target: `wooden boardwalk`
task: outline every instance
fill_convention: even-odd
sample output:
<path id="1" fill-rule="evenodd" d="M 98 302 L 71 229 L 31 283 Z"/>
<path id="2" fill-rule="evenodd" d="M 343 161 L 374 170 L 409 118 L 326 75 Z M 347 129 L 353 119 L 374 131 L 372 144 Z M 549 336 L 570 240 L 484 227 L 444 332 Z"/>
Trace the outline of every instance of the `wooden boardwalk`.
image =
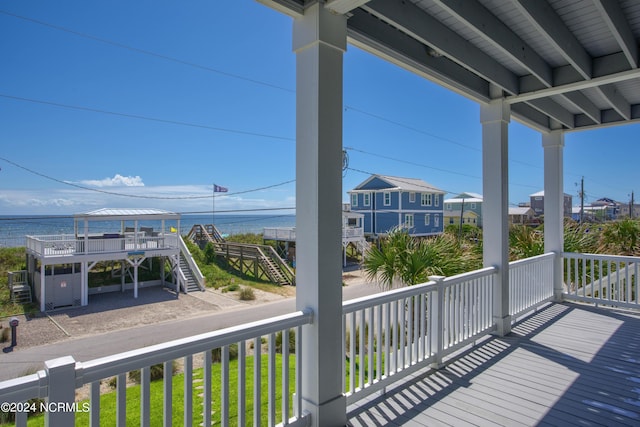
<path id="1" fill-rule="evenodd" d="M 640 426 L 640 313 L 599 309 L 575 304 L 553 304 L 517 324 L 509 336 L 502 338 L 490 338 L 478 347 L 460 355 L 441 370 L 419 373 L 388 389 L 385 396 L 374 395 L 349 407 L 349 424 L 355 426 L 382 426 L 389 425 L 444 426 Z"/>

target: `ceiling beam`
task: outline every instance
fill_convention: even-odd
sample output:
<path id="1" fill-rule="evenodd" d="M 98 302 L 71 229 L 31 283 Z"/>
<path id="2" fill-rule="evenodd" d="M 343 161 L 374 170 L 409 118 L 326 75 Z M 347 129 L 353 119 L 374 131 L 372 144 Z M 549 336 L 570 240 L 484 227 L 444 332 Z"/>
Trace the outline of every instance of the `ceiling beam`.
<path id="1" fill-rule="evenodd" d="M 640 78 L 640 69 L 634 69 L 595 78 L 588 81 L 583 80 L 558 86 L 528 92 L 524 92 L 520 95 L 507 96 L 506 101 L 510 103 L 527 102 L 531 100 L 555 95 L 559 95 L 568 92 L 596 87 L 600 85 L 605 85 Z"/>
<path id="2" fill-rule="evenodd" d="M 305 7 L 304 4 L 299 1 L 293 0 L 257 0 L 258 2 L 263 4 L 275 10 L 280 12 L 293 18 L 299 18 L 303 16 Z"/>
<path id="3" fill-rule="evenodd" d="M 572 92 L 568 92 L 561 95 L 565 99 L 583 112 L 585 116 L 591 119 L 595 123 L 601 123 L 601 116 L 599 108 L 585 95 L 579 91 L 574 91 Z"/>
<path id="4" fill-rule="evenodd" d="M 624 53 L 628 61 L 631 68 L 637 68 L 638 60 L 638 45 L 627 20 L 617 0 L 594 0 L 594 4 L 599 11 L 609 29 Z"/>
<path id="5" fill-rule="evenodd" d="M 479 2 L 463 0 L 434 0 L 434 2 L 471 28 L 481 37 L 508 55 L 541 81 L 547 87 L 551 87 L 553 83 L 553 77 L 552 68 L 526 43 L 515 33 Z"/>
<path id="6" fill-rule="evenodd" d="M 514 0 L 514 4 L 517 5 L 522 13 L 530 22 L 562 55 L 580 74 L 583 78 L 589 80 L 592 76 L 592 65 L 591 57 L 546 0 Z"/>
<path id="7" fill-rule="evenodd" d="M 437 83 L 477 102 L 486 102 L 490 101 L 489 92 L 489 83 L 485 80 L 454 62 L 444 56 L 436 57 L 428 55 L 426 46 L 372 15 L 360 9 L 356 9 L 348 20 L 348 42 L 353 45 L 381 58 Z"/>
<path id="8" fill-rule="evenodd" d="M 434 49 L 428 53 L 434 56 L 443 55 L 477 74 L 511 94 L 517 94 L 519 89 L 517 76 L 499 63 L 420 8 L 413 3 L 400 0 L 374 0 L 360 7 L 382 20 L 391 24 L 398 29 Z"/>
<path id="9" fill-rule="evenodd" d="M 619 91 L 614 84 L 598 85 L 596 88 L 604 97 L 607 101 L 613 108 L 616 112 L 626 120 L 629 120 L 631 117 L 631 108 L 630 104 Z"/>
<path id="10" fill-rule="evenodd" d="M 552 99 L 547 97 L 547 98 L 538 99 L 530 101 L 527 104 L 538 110 L 542 113 L 557 121 L 568 128 L 571 129 L 575 127 L 574 119 L 574 115 Z"/>
<path id="11" fill-rule="evenodd" d="M 334 13 L 339 14 L 346 14 L 368 2 L 370 0 L 328 0 L 325 5 L 325 7 Z"/>

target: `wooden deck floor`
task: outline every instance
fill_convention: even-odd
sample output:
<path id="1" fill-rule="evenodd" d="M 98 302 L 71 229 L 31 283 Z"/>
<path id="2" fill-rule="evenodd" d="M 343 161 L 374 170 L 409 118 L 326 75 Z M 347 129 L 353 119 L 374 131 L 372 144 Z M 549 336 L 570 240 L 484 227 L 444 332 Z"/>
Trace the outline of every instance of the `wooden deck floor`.
<path id="1" fill-rule="evenodd" d="M 374 395 L 349 407 L 349 423 L 354 426 L 412 425 L 437 426 L 510 426 L 569 425 L 640 426 L 640 315 L 628 312 L 599 309 L 571 304 L 553 304 L 517 324 L 509 336 L 502 338 L 491 338 L 478 347 L 461 355 L 439 371 L 414 375 L 394 388 L 388 388 L 385 396 Z"/>

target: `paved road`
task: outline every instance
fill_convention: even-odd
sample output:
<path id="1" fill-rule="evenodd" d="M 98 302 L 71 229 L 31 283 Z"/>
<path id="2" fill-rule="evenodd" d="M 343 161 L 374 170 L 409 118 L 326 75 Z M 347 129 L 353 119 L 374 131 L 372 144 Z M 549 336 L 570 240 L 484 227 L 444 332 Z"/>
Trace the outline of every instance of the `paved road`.
<path id="1" fill-rule="evenodd" d="M 184 337 L 186 335 L 194 335 L 284 314 L 295 311 L 295 297 L 284 300 L 262 304 L 258 306 L 228 310 L 172 322 L 167 322 L 128 329 L 80 338 L 67 340 L 57 343 L 23 349 L 10 353 L 0 354 L 0 381 L 17 377 L 29 370 L 43 369 L 44 361 L 67 355 L 73 356 L 76 361 L 85 361 Z M 354 284 L 343 288 L 343 299 L 347 300 L 377 293 L 380 289 L 370 284 Z"/>

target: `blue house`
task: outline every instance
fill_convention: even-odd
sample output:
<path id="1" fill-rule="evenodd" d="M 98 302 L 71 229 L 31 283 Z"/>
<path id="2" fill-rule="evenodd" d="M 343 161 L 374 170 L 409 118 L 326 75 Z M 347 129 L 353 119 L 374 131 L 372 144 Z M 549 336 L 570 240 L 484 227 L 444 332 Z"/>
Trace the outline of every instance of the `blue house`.
<path id="1" fill-rule="evenodd" d="M 443 199 L 445 192 L 420 179 L 373 175 L 349 192 L 350 198 L 350 207 L 352 211 L 364 214 L 364 232 L 366 236 L 386 235 L 393 227 L 405 227 L 412 236 L 425 236 L 443 233 Z"/>

